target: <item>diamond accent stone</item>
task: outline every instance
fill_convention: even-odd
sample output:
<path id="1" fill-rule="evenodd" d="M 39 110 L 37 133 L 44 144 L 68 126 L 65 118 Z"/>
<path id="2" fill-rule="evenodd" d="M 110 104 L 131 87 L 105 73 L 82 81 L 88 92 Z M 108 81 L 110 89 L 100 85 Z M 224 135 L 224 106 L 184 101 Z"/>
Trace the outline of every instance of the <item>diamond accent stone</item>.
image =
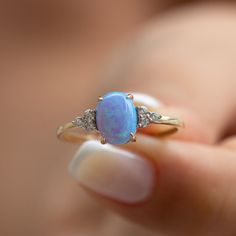
<path id="1" fill-rule="evenodd" d="M 150 113 L 147 108 L 143 106 L 138 106 L 140 107 L 137 107 L 138 124 L 138 127 L 141 128 L 147 127 L 150 123 L 149 115 Z"/>
<path id="2" fill-rule="evenodd" d="M 85 111 L 84 114 L 84 126 L 87 131 L 91 131 L 96 129 L 96 111 L 91 109 L 89 109 Z"/>
<path id="3" fill-rule="evenodd" d="M 90 131 L 99 130 L 97 129 L 96 118 L 96 110 L 94 109 L 89 109 L 84 112 L 83 116 L 79 117 L 76 117 L 72 122 L 74 125 L 80 128 L 84 128 L 86 131 Z M 144 106 L 138 106 L 137 108 L 136 106 L 137 116 L 137 127 L 142 128 L 144 128 L 148 126 L 149 124 L 154 123 L 158 123 L 158 121 L 161 117 L 161 115 L 157 113 L 148 111 L 148 108 Z"/>
<path id="4" fill-rule="evenodd" d="M 96 123 L 96 111 L 93 109 L 89 109 L 85 111 L 83 116 L 82 117 L 78 117 L 73 120 L 75 121 L 72 121 L 73 124 L 81 128 L 83 128 L 87 131 L 90 131 L 97 130 Z"/>
<path id="5" fill-rule="evenodd" d="M 152 112 L 150 115 L 150 118 L 151 122 L 155 122 L 153 123 L 157 122 L 158 122 L 158 121 L 161 117 L 161 115 L 157 113 Z"/>
<path id="6" fill-rule="evenodd" d="M 143 128 L 147 127 L 150 123 L 157 123 L 158 121 L 161 117 L 162 116 L 157 113 L 148 111 L 148 108 L 144 106 L 139 106 L 135 109 L 137 109 L 138 122 L 138 126 L 139 128 Z"/>
<path id="7" fill-rule="evenodd" d="M 83 128 L 83 117 L 76 117 L 72 122 L 73 124 L 81 128 Z"/>

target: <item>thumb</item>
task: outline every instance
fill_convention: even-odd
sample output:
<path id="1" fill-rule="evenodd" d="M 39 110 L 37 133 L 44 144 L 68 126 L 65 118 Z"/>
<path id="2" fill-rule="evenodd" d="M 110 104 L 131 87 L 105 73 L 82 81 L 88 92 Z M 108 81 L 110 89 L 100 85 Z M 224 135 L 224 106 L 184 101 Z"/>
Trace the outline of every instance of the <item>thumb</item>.
<path id="1" fill-rule="evenodd" d="M 147 228 L 157 232 L 166 233 L 169 235 L 232 235 L 236 230 L 235 225 L 232 221 L 236 215 L 236 210 L 234 206 L 234 200 L 236 195 L 233 187 L 236 179 L 235 175 L 236 171 L 235 154 L 227 150 L 187 142 L 173 141 L 159 141 L 153 138 L 140 135 L 138 137 L 139 145 L 127 144 L 127 148 L 136 149 L 136 154 L 110 145 L 104 146 L 95 141 L 89 141 L 83 144 L 71 163 L 69 168 L 71 174 L 86 191 L 106 208 L 116 212 L 129 219 Z"/>

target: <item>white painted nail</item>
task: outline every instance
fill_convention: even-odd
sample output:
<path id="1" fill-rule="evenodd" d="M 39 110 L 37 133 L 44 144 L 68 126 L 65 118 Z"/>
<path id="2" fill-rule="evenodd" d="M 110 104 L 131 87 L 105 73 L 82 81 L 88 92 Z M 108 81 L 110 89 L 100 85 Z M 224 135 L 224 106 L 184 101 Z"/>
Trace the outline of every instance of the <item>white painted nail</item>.
<path id="1" fill-rule="evenodd" d="M 97 141 L 87 141 L 82 145 L 69 165 L 69 172 L 79 183 L 87 188 L 104 196 L 126 203 L 132 204 L 144 201 L 147 198 L 151 195 L 153 188 L 155 176 L 154 166 L 147 160 L 137 155 L 108 144 L 102 145 Z"/>
<path id="2" fill-rule="evenodd" d="M 163 104 L 160 100 L 159 100 L 155 98 L 152 96 L 142 93 L 134 93 L 136 92 L 132 93 L 134 97 L 134 102 L 136 106 L 140 105 L 145 106 L 152 110 L 154 110 L 164 105 Z"/>

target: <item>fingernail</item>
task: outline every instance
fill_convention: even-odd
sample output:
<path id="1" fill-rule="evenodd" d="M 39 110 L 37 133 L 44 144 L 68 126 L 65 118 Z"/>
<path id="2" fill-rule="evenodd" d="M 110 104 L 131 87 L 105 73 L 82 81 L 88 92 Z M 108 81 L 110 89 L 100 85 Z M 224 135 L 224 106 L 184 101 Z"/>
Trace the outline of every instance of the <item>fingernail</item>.
<path id="1" fill-rule="evenodd" d="M 149 161 L 137 155 L 108 144 L 102 145 L 97 141 L 87 141 L 82 145 L 69 165 L 69 172 L 81 185 L 104 196 L 126 203 L 132 204 L 144 201 L 147 198 L 151 195 L 153 189 L 155 174 L 154 168 Z"/>
<path id="2" fill-rule="evenodd" d="M 145 106 L 152 110 L 154 109 L 154 110 L 164 105 L 163 104 L 160 100 L 159 100 L 155 98 L 152 96 L 142 93 L 134 93 L 136 92 L 132 93 L 134 96 L 134 102 L 136 106 L 143 105 L 141 106 Z"/>

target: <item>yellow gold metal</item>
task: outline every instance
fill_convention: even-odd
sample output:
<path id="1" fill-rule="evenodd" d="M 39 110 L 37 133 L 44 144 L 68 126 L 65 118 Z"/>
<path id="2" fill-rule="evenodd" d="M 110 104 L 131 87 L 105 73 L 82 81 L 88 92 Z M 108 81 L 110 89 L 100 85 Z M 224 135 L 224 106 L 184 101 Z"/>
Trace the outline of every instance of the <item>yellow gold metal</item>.
<path id="1" fill-rule="evenodd" d="M 165 137 L 171 135 L 175 133 L 180 129 L 178 128 L 184 128 L 185 126 L 183 121 L 177 118 L 173 118 L 168 116 L 161 116 L 157 121 L 153 121 L 150 123 L 155 124 L 159 124 L 163 125 L 155 128 L 153 126 L 153 129 L 149 134 L 153 136 L 159 137 L 160 138 Z"/>
<path id="2" fill-rule="evenodd" d="M 133 100 L 134 98 L 135 97 L 131 94 L 127 94 L 126 98 L 131 99 Z"/>
<path id="3" fill-rule="evenodd" d="M 131 135 L 130 141 L 135 142 L 136 142 L 136 136 L 132 133 L 130 133 L 130 137 Z"/>
<path id="4" fill-rule="evenodd" d="M 91 132 L 89 133 L 85 131 L 81 128 L 79 128 L 71 122 L 70 122 L 62 126 L 60 126 L 57 131 L 57 137 L 61 140 L 70 142 L 75 143 L 81 143 L 86 140 L 97 139 L 99 139 L 99 132 Z M 156 130 L 153 134 L 150 134 L 154 136 L 162 137 L 175 133 L 180 127 L 184 127 L 184 123 L 180 119 L 168 117 L 169 116 L 161 116 L 161 118 L 157 121 L 151 123 L 167 125 L 172 127 L 161 131 L 159 129 L 158 133 Z M 132 132 L 130 141 L 134 142 L 136 141 L 136 137 Z M 103 144 L 107 143 L 104 137 L 101 137 L 101 143 Z"/>
<path id="5" fill-rule="evenodd" d="M 138 128 L 141 128 L 142 126 L 142 124 L 140 123 L 138 123 Z"/>
<path id="6" fill-rule="evenodd" d="M 101 140 L 101 144 L 106 144 L 106 140 L 102 135 L 100 142 Z"/>
<path id="7" fill-rule="evenodd" d="M 57 138 L 63 141 L 67 141 L 73 143 L 81 143 L 87 140 L 99 139 L 99 135 L 98 132 L 94 132 L 88 133 L 82 129 L 73 124 L 73 122 L 68 122 L 70 123 L 66 123 L 64 126 L 60 126 L 57 130 Z"/>
<path id="8" fill-rule="evenodd" d="M 181 120 L 177 118 L 173 118 L 168 116 L 160 115 L 162 116 L 158 119 L 159 120 L 155 122 L 151 122 L 157 124 L 162 124 L 169 125 L 177 127 L 182 127 L 183 129 L 184 125 L 184 122 Z"/>
<path id="9" fill-rule="evenodd" d="M 79 127 L 76 124 L 76 120 L 59 127 L 57 131 L 57 137 L 61 140 L 70 142 L 75 143 L 81 143 L 84 141 L 94 139 L 98 139 L 100 138 L 101 143 L 105 145 L 106 141 L 105 137 L 101 136 L 97 130 L 89 132 L 88 132 L 84 129 Z M 152 118 L 153 112 L 147 112 L 146 114 L 149 121 L 148 125 L 149 124 L 161 124 L 164 126 L 159 126 L 146 130 L 149 135 L 155 136 L 162 137 L 175 133 L 180 127 L 184 127 L 184 123 L 180 119 L 167 116 L 163 115 L 157 116 L 156 120 Z M 134 133 L 130 133 L 130 141 L 132 142 L 136 142 L 136 137 Z M 134 99 L 133 95 L 129 93 L 126 97 L 128 99 Z M 141 124 L 143 123 L 139 123 L 136 125 L 140 128 L 146 127 Z M 100 97 L 99 96 L 98 101 L 102 101 L 104 97 Z M 165 125 L 170 127 L 162 127 L 165 126 Z M 158 115 L 157 112 L 156 115 Z M 143 104 L 138 104 L 141 105 Z"/>

